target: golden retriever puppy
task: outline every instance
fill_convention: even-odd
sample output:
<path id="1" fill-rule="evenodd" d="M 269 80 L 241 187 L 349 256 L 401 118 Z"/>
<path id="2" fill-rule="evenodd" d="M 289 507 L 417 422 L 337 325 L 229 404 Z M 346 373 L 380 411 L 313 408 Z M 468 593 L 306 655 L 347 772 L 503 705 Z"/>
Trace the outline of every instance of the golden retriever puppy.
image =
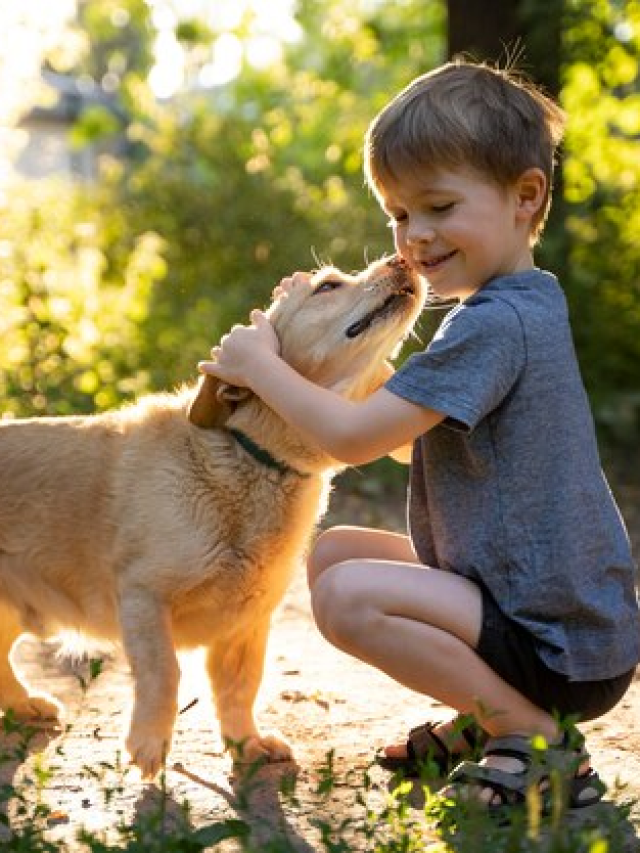
<path id="1" fill-rule="evenodd" d="M 325 505 L 330 474 L 338 464 L 286 425 L 253 394 L 226 388 L 209 377 L 174 394 L 149 396 L 124 409 L 102 415 L 3 421 L 0 426 L 0 709 L 12 708 L 19 718 L 53 718 L 61 708 L 51 697 L 34 695 L 11 666 L 11 649 L 24 631 L 47 637 L 66 629 L 122 643 L 133 676 L 134 702 L 126 745 L 132 759 L 146 777 L 155 775 L 170 747 L 180 674 L 175 650 L 205 647 L 208 673 L 223 736 L 228 744 L 242 744 L 242 760 L 285 760 L 292 754 L 286 742 L 258 732 L 252 708 L 260 685 L 271 614 L 282 597 Z M 392 370 L 386 361 L 412 327 L 423 302 L 421 282 L 401 261 L 394 258 L 378 261 L 354 277 L 332 268 L 322 269 L 303 285 L 275 299 L 268 312 L 281 343 L 282 356 L 303 375 L 350 398 L 363 398 L 381 384 Z"/>

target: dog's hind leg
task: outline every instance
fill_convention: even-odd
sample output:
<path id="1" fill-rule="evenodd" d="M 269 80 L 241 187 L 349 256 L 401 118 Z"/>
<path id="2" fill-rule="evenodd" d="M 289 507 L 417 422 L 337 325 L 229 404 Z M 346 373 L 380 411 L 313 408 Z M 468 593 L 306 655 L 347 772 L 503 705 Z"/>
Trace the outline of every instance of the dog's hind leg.
<path id="1" fill-rule="evenodd" d="M 131 667 L 134 684 L 134 701 L 130 729 L 126 741 L 126 746 L 132 760 L 141 770 L 144 777 L 151 778 L 160 770 L 170 749 L 173 727 L 177 711 L 177 696 L 180 673 L 172 637 L 170 610 L 163 602 L 144 588 L 125 589 L 121 596 L 120 613 L 124 649 Z"/>
<path id="2" fill-rule="evenodd" d="M 12 653 L 23 630 L 18 613 L 14 607 L 5 600 L 0 598 L 0 709 L 5 712 L 10 709 L 18 720 L 32 723 L 56 720 L 60 714 L 62 708 L 50 697 L 34 694 L 17 676 L 12 663 Z"/>
<path id="3" fill-rule="evenodd" d="M 253 713 L 253 706 L 262 678 L 270 621 L 268 616 L 262 623 L 253 626 L 249 633 L 211 645 L 207 650 L 207 667 L 223 738 L 235 761 L 241 763 L 251 763 L 258 760 L 277 761 L 291 760 L 292 754 L 289 745 L 281 739 L 273 735 L 262 736 L 256 726 Z"/>

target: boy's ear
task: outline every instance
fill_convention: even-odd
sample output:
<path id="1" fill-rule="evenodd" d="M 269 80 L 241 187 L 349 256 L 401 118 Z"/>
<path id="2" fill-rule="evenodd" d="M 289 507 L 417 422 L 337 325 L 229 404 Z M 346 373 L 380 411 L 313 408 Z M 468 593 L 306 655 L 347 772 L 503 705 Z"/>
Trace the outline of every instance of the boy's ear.
<path id="1" fill-rule="evenodd" d="M 248 396 L 251 392 L 247 389 L 228 385 L 217 378 L 210 375 L 206 375 L 201 378 L 197 388 L 196 394 L 188 408 L 187 412 L 189 421 L 196 426 L 203 428 L 211 429 L 224 426 L 237 407 L 237 403 Z"/>
<path id="2" fill-rule="evenodd" d="M 547 189 L 547 180 L 543 171 L 536 167 L 532 167 L 521 174 L 517 182 L 516 188 L 517 192 L 517 214 L 521 214 L 521 218 L 530 218 L 534 216 L 543 205 Z"/>

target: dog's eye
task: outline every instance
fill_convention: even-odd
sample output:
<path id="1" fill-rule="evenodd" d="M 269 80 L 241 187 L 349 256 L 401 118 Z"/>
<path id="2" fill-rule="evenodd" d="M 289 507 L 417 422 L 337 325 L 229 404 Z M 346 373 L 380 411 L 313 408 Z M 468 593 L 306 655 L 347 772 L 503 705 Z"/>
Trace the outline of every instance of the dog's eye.
<path id="1" fill-rule="evenodd" d="M 327 279 L 319 284 L 314 291 L 314 295 L 321 293 L 330 291 L 341 287 L 342 283 L 340 280 L 334 279 Z"/>

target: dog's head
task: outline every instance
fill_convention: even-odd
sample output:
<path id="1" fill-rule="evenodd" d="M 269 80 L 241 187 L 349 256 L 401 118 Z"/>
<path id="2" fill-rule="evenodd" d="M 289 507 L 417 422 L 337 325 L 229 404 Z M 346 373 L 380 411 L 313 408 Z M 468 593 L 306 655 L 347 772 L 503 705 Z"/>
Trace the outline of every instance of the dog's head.
<path id="1" fill-rule="evenodd" d="M 392 356 L 411 329 L 422 307 L 425 290 L 420 278 L 400 259 L 393 257 L 377 261 L 358 274 L 348 275 L 333 267 L 326 267 L 275 298 L 267 313 L 280 341 L 281 355 L 294 369 L 318 385 L 332 389 L 349 399 L 361 399 L 371 393 L 387 379 L 392 371 L 386 360 Z M 189 419 L 198 426 L 209 427 L 222 425 L 246 392 L 242 389 L 232 389 L 209 376 L 202 380 L 189 412 Z"/>

